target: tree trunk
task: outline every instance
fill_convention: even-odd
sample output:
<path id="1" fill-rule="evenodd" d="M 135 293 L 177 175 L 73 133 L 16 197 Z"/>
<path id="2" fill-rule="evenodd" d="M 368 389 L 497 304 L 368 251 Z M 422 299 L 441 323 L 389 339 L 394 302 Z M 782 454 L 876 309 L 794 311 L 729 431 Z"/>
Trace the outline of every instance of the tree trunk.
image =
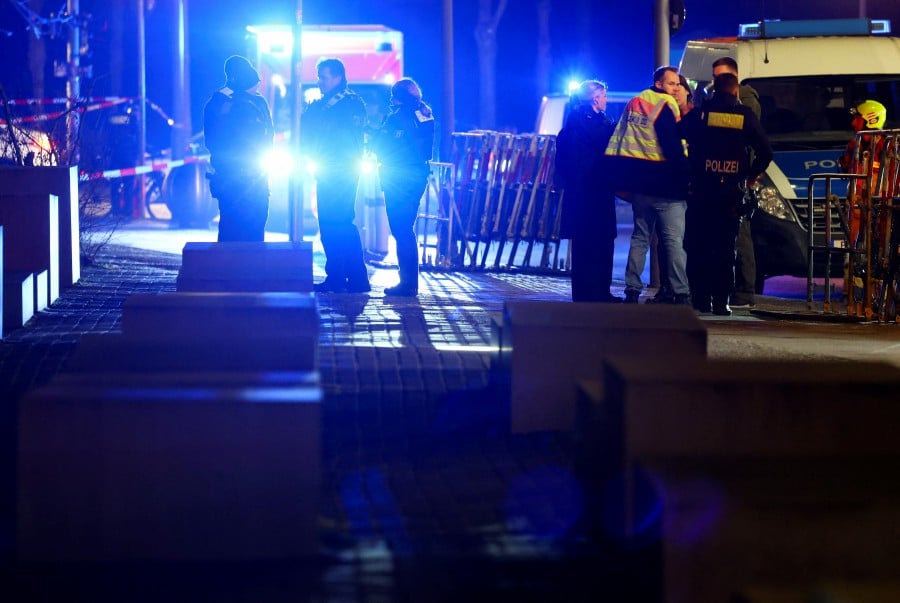
<path id="1" fill-rule="evenodd" d="M 551 69 L 552 55 L 550 33 L 551 0 L 537 0 L 538 29 L 537 52 L 535 74 L 538 96 L 542 96 L 551 91 L 550 73 Z"/>
<path id="2" fill-rule="evenodd" d="M 39 99 L 44 98 L 46 93 L 45 79 L 46 55 L 46 45 L 43 37 L 38 38 L 30 30 L 28 33 L 28 60 L 32 81 L 32 96 Z M 43 0 L 34 0 L 30 8 L 39 14 L 42 8 Z M 43 113 L 42 104 L 36 104 L 34 111 L 36 113 Z"/>
<path id="3" fill-rule="evenodd" d="M 592 26 L 593 14 L 592 0 L 579 0 L 578 5 L 577 35 L 578 45 L 578 61 L 584 68 L 593 70 L 593 62 L 592 55 L 595 49 L 594 39 L 596 34 Z"/>
<path id="4" fill-rule="evenodd" d="M 480 127 L 484 129 L 496 129 L 496 66 L 497 46 L 496 33 L 497 27 L 507 5 L 507 0 L 498 0 L 495 9 L 493 0 L 479 0 L 479 18 L 474 32 L 479 55 Z"/>

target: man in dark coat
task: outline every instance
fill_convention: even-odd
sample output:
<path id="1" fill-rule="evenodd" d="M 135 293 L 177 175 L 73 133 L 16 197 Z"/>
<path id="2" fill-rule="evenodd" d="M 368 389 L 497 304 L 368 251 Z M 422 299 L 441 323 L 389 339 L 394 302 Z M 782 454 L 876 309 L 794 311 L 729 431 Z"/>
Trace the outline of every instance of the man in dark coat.
<path id="1" fill-rule="evenodd" d="M 570 238 L 572 247 L 571 289 L 573 301 L 612 303 L 623 301 L 610 293 L 615 237 L 617 231 L 614 194 L 603 165 L 605 150 L 615 126 L 605 113 L 607 101 L 607 86 L 603 81 L 588 80 L 582 83 L 578 91 L 578 101 L 557 138 L 556 169 L 564 187 L 560 238 Z"/>

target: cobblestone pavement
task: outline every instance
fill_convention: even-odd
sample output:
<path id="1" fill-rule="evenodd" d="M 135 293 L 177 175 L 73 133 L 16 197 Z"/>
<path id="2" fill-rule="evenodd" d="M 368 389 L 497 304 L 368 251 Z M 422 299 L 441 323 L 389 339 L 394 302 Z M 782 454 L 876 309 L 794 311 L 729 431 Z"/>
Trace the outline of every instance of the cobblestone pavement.
<path id="1" fill-rule="evenodd" d="M 65 591 L 68 600 L 188 600 L 453 601 L 477 596 L 503 600 L 603 600 L 606 578 L 616 572 L 616 561 L 598 557 L 581 533 L 580 485 L 572 473 L 574 443 L 568 434 L 509 435 L 507 410 L 495 394 L 490 372 L 491 317 L 509 299 L 568 300 L 570 287 L 565 277 L 506 273 L 424 272 L 420 299 L 385 299 L 380 288 L 395 278 L 393 271 L 375 270 L 371 295 L 321 295 L 320 371 L 325 397 L 323 408 L 323 487 L 319 521 L 323 554 L 302 562 L 259 564 L 99 564 L 51 566 L 12 562 L 14 523 L 15 402 L 26 392 L 51 380 L 62 369 L 84 333 L 119 333 L 122 303 L 129 294 L 174 291 L 180 255 L 111 244 L 83 271 L 81 281 L 21 329 L 11 332 L 0 344 L 0 447 L 0 519 L 0 547 L 7 584 L 30 593 L 20 600 L 40 600 Z M 853 358 L 863 351 L 892 348 L 897 335 L 856 325 L 815 327 L 813 338 L 825 333 L 830 345 L 817 350 L 786 334 L 806 328 L 798 325 L 771 337 L 772 321 L 761 321 L 745 312 L 729 320 L 710 320 L 710 357 L 777 356 Z M 777 311 L 799 308 L 797 299 L 762 297 L 757 306 Z M 321 275 L 322 257 L 316 256 L 316 275 Z"/>

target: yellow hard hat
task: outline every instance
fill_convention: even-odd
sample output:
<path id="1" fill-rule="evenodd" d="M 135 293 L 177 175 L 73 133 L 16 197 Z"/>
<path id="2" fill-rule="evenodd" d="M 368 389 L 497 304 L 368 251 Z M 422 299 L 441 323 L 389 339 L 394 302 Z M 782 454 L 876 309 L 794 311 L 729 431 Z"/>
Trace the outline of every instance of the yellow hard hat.
<path id="1" fill-rule="evenodd" d="M 865 123 L 867 129 L 880 129 L 884 126 L 886 119 L 886 109 L 884 105 L 877 101 L 873 100 L 865 100 L 855 107 L 855 113 L 862 117 Z"/>

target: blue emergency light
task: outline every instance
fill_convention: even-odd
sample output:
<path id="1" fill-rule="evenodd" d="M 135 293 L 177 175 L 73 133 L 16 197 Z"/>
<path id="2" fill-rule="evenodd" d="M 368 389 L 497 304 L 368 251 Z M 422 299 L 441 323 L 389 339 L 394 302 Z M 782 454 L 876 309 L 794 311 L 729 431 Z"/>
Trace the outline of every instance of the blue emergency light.
<path id="1" fill-rule="evenodd" d="M 808 37 L 841 35 L 852 36 L 863 36 L 883 34 L 889 34 L 891 29 L 889 20 L 880 20 L 860 18 L 848 19 L 794 20 L 769 20 L 739 25 L 738 38 L 755 39 L 795 37 Z"/>

